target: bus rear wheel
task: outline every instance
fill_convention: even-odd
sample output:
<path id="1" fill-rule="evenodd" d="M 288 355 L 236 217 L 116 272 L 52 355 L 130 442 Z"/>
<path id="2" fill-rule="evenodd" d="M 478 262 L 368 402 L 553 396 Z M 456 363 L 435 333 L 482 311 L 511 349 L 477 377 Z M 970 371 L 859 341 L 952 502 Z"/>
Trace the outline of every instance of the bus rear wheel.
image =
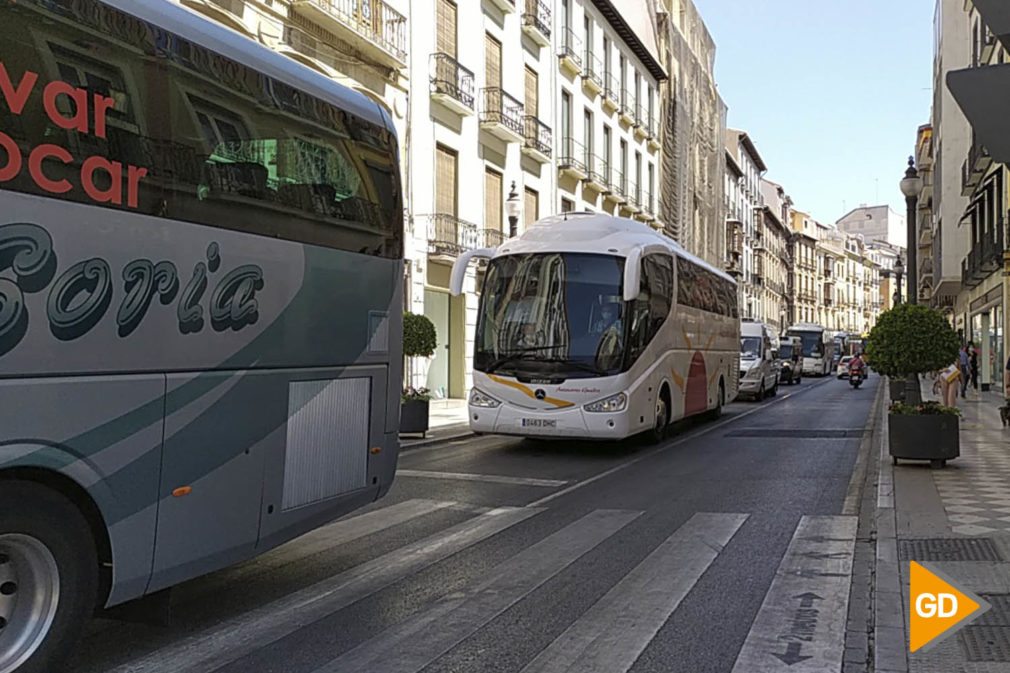
<path id="1" fill-rule="evenodd" d="M 55 491 L 31 482 L 4 482 L 0 488 L 0 672 L 37 673 L 61 669 L 61 663 L 68 655 L 95 608 L 97 593 L 97 555 L 89 524 L 73 504 Z"/>

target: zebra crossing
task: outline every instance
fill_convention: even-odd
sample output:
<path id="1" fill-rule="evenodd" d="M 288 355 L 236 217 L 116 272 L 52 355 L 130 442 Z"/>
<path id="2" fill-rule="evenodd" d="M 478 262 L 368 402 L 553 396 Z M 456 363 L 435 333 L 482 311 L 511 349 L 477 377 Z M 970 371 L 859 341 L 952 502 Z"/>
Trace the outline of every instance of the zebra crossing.
<path id="1" fill-rule="evenodd" d="M 228 582 L 241 582 L 335 548 L 449 509 L 468 513 L 464 520 L 272 601 L 226 619 L 111 669 L 111 673 L 211 673 L 274 645 L 293 634 L 498 535 L 533 523 L 547 511 L 547 507 L 502 507 L 481 512 L 454 502 L 419 499 L 401 502 L 338 521 L 222 575 Z M 569 572 L 584 558 L 619 535 L 634 534 L 644 511 L 598 508 L 566 521 L 463 585 L 449 590 L 413 613 L 373 633 L 344 651 L 328 652 L 305 669 L 284 669 L 293 673 L 420 673 L 555 579 Z M 748 513 L 696 513 L 667 535 L 594 602 L 559 630 L 559 636 L 515 669 L 525 673 L 618 673 L 629 671 L 691 591 L 748 522 Z M 802 641 L 801 670 L 841 670 L 841 647 L 835 642 L 839 620 L 844 626 L 849 581 L 855 537 L 855 518 L 803 516 L 732 673 L 772 671 Z M 799 587 L 821 599 L 816 608 L 824 632 L 779 640 L 777 632 L 789 633 L 791 614 L 783 610 Z"/>

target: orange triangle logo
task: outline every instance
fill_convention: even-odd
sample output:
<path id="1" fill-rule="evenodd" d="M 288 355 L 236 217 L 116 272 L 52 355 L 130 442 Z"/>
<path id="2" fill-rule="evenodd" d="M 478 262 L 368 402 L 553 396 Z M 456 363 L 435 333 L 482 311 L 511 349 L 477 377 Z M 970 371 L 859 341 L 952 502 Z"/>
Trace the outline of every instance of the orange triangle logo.
<path id="1" fill-rule="evenodd" d="M 989 609 L 990 605 L 974 594 L 966 590 L 955 587 L 950 579 L 915 562 L 910 562 L 910 651 L 914 652 L 936 642 L 943 637 L 950 635 Z"/>

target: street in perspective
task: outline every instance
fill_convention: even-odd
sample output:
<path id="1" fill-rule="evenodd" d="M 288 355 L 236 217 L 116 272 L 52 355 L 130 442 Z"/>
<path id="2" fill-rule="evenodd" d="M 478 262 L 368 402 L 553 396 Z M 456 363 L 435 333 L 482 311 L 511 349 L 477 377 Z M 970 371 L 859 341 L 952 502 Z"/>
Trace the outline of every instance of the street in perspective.
<path id="1" fill-rule="evenodd" d="M 1010 172 L 1010 8 L 999 0 L 753 3 L 737 0 L 0 0 L 0 533 L 0 673 L 1010 673 Z"/>

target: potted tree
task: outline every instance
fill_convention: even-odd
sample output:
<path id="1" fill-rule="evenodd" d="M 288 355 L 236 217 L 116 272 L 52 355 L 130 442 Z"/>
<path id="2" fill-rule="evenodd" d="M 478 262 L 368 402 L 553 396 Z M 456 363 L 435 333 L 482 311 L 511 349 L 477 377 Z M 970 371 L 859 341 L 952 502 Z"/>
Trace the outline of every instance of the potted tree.
<path id="1" fill-rule="evenodd" d="M 876 370 L 894 380 L 904 379 L 917 380 L 918 375 L 942 369 L 957 361 L 958 337 L 940 311 L 924 306 L 909 304 L 901 304 L 881 314 L 869 337 L 867 353 Z M 895 463 L 900 459 L 929 460 L 933 467 L 943 467 L 948 460 L 959 456 L 959 410 L 933 402 L 924 403 L 907 399 L 892 402 L 889 411 L 889 451 Z"/>
<path id="2" fill-rule="evenodd" d="M 436 331 L 432 322 L 424 315 L 409 313 L 404 313 L 403 328 L 403 350 L 406 363 L 407 381 L 401 399 L 400 434 L 420 433 L 423 437 L 429 427 L 429 404 L 431 397 L 430 392 L 417 381 L 417 360 L 430 358 L 434 353 L 437 340 Z"/>

